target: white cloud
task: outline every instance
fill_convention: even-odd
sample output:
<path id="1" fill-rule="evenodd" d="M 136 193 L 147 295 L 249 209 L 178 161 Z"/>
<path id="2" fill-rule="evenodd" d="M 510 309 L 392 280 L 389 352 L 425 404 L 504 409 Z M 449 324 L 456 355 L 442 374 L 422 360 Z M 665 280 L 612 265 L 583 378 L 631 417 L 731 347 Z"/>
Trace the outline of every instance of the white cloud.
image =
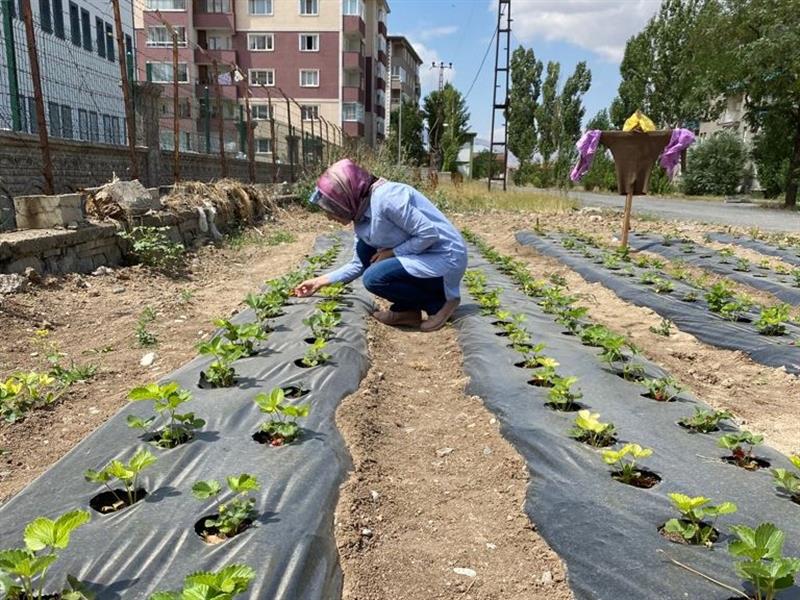
<path id="1" fill-rule="evenodd" d="M 440 26 L 422 30 L 416 33 L 416 36 L 421 40 L 426 41 L 441 37 L 452 35 L 458 31 L 458 27 L 454 25 L 450 25 L 446 26 Z"/>
<path id="2" fill-rule="evenodd" d="M 512 11 L 514 35 L 525 44 L 543 38 L 549 41 L 564 41 L 592 51 L 604 59 L 614 62 L 621 61 L 627 39 L 641 30 L 651 16 L 655 14 L 660 5 L 660 0 L 515 0 Z M 496 11 L 496 2 L 491 8 Z"/>
<path id="3" fill-rule="evenodd" d="M 432 63 L 440 64 L 443 60 L 436 49 L 430 48 L 422 42 L 417 40 L 413 35 L 405 35 L 423 61 L 420 67 L 420 78 L 423 99 L 430 91 L 438 89 L 439 72 L 439 68 L 431 68 Z M 443 73 L 445 83 L 454 80 L 456 70 L 454 66 L 452 69 L 444 69 Z"/>

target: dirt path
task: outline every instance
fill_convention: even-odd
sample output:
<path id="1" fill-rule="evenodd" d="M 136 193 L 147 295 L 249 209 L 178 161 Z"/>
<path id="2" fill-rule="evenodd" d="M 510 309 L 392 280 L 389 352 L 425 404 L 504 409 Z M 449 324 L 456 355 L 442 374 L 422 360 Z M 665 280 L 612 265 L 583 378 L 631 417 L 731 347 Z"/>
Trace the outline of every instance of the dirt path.
<path id="1" fill-rule="evenodd" d="M 800 394 L 800 380 L 780 369 L 769 368 L 755 363 L 742 353 L 717 348 L 700 342 L 692 335 L 676 330 L 667 338 L 651 332 L 650 327 L 660 324 L 661 317 L 649 309 L 628 304 L 599 283 L 590 283 L 558 261 L 517 244 L 513 236 L 518 229 L 531 226 L 525 219 L 510 217 L 504 221 L 462 216 L 458 225 L 468 226 L 504 253 L 525 260 L 534 276 L 541 277 L 549 273 L 558 273 L 566 278 L 570 292 L 582 296 L 582 304 L 590 309 L 587 317 L 629 337 L 648 359 L 649 358 L 664 368 L 699 398 L 714 407 L 733 411 L 743 428 L 766 435 L 766 442 L 784 453 L 800 452 L 800 407 L 796 400 Z"/>
<path id="2" fill-rule="evenodd" d="M 331 228 L 320 216 L 296 209 L 281 212 L 277 221 L 261 226 L 267 237 L 252 234 L 242 246 L 202 247 L 191 260 L 186 279 L 175 279 L 137 267 L 113 269 L 112 274 L 98 277 L 74 275 L 51 277 L 24 293 L 5 297 L 0 307 L 0 377 L 20 369 L 46 370 L 48 364 L 34 342 L 34 331 L 43 326 L 50 330 L 48 338 L 69 356 L 64 360 L 97 365 L 98 375 L 87 383 L 74 385 L 55 407 L 30 411 L 24 421 L 11 424 L 0 422 L 0 501 L 12 496 L 126 404 L 126 393 L 133 387 L 157 380 L 194 357 L 196 343 L 213 330 L 212 319 L 228 316 L 240 308 L 247 292 L 256 290 L 265 279 L 284 273 L 310 251 L 317 235 Z M 141 348 L 134 332 L 142 311 L 149 305 L 156 319 L 146 327 L 159 341 L 153 348 Z M 269 245 L 269 233 L 283 232 L 290 241 Z M 139 365 L 144 353 L 156 352 L 156 360 L 150 368 Z"/>
<path id="3" fill-rule="evenodd" d="M 478 398 L 464 395 L 465 376 L 461 368 L 462 356 L 451 328 L 432 334 L 394 330 L 372 322 L 370 335 L 371 369 L 358 392 L 344 401 L 336 418 L 354 458 L 355 472 L 343 487 L 337 512 L 336 534 L 345 577 L 344 600 L 499 599 L 565 600 L 572 597 L 561 562 L 532 528 L 522 509 L 528 477 L 523 461 L 499 433 L 498 424 Z M 475 577 L 454 572 L 457 567 L 474 570 Z"/>

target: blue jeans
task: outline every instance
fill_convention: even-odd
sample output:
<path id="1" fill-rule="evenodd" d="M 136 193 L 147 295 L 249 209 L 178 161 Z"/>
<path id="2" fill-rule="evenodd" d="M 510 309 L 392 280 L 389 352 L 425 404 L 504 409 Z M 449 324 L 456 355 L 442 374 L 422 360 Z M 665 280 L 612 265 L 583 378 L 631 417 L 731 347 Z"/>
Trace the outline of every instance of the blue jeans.
<path id="1" fill-rule="evenodd" d="M 404 268 L 399 260 L 394 257 L 371 264 L 370 259 L 378 250 L 359 239 L 356 249 L 358 256 L 365 268 L 362 278 L 363 283 L 367 290 L 376 295 L 392 302 L 391 310 L 395 312 L 414 310 L 423 310 L 429 315 L 435 314 L 442 308 L 446 301 L 443 277 L 427 278 L 421 278 L 410 275 Z"/>

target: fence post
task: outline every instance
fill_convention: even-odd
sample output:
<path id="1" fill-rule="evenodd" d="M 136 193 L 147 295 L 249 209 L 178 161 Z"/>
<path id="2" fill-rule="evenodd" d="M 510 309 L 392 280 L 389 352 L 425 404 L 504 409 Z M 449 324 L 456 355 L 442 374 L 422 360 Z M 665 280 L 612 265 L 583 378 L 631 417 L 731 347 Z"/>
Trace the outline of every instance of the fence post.
<path id="1" fill-rule="evenodd" d="M 135 120 L 127 67 L 127 53 L 125 48 L 124 35 L 122 27 L 121 13 L 119 0 L 112 0 L 115 23 L 121 82 L 125 107 L 125 114 L 128 143 L 131 165 L 131 179 L 139 179 L 139 174 L 136 150 L 136 141 Z"/>
<path id="2" fill-rule="evenodd" d="M 293 145 L 294 129 L 292 125 L 291 112 L 291 106 L 290 101 L 283 91 L 279 89 L 285 100 L 287 108 L 287 121 L 289 134 L 287 138 L 287 142 L 290 164 L 290 183 L 294 183 L 295 179 L 295 159 Z"/>
<path id="3" fill-rule="evenodd" d="M 272 182 L 277 183 L 278 176 L 277 157 L 277 145 L 275 135 L 275 124 L 274 111 L 271 98 L 271 94 L 268 88 L 264 85 L 268 98 L 268 107 L 270 119 L 270 129 L 273 173 Z"/>
<path id="4" fill-rule="evenodd" d="M 330 145 L 328 124 L 327 120 L 320 116 L 321 120 L 325 127 L 325 141 L 326 159 L 326 163 L 330 166 Z"/>
<path id="5" fill-rule="evenodd" d="M 213 68 L 214 84 L 216 100 L 216 105 L 218 121 L 218 129 L 221 172 L 222 179 L 227 177 L 227 164 L 225 152 L 224 137 L 224 117 L 222 107 L 222 101 L 221 90 L 219 80 L 219 72 L 217 60 L 213 60 Z"/>
<path id="6" fill-rule="evenodd" d="M 19 96 L 19 88 L 15 47 L 14 32 L 12 14 L 14 0 L 0 0 L 2 7 L 3 28 L 7 61 L 7 72 L 9 83 L 10 102 L 12 121 L 12 127 L 13 131 L 22 131 L 22 123 Z"/>
<path id="7" fill-rule="evenodd" d="M 162 155 L 160 145 L 160 100 L 162 93 L 162 86 L 147 82 L 136 84 L 136 91 L 134 95 L 136 108 L 136 112 L 140 115 L 141 130 L 143 135 L 143 141 L 147 149 L 146 170 L 145 174 L 146 182 L 142 182 L 149 187 L 156 187 L 162 184 Z"/>
<path id="8" fill-rule="evenodd" d="M 250 96 L 248 86 L 245 86 L 245 105 L 246 115 L 247 137 L 247 148 L 249 179 L 251 183 L 255 183 L 256 180 L 254 138 L 254 133 L 252 123 L 250 100 Z"/>
<path id="9" fill-rule="evenodd" d="M 178 62 L 179 55 L 178 52 L 178 36 L 177 31 L 171 28 L 172 32 L 172 45 L 173 55 L 172 59 L 173 73 L 173 92 L 174 96 L 173 103 L 173 136 L 174 140 L 173 157 L 174 162 L 173 167 L 173 176 L 175 184 L 180 181 L 180 148 L 179 105 Z"/>
<path id="10" fill-rule="evenodd" d="M 27 46 L 35 99 L 37 126 L 42 157 L 44 185 L 44 193 L 48 195 L 54 194 L 53 168 L 50 152 L 46 118 L 45 119 L 44 99 L 42 90 L 38 55 L 30 0 L 21 0 L 23 17 L 25 26 Z"/>
<path id="11" fill-rule="evenodd" d="M 211 116 L 210 95 L 210 91 L 208 85 L 205 85 L 204 96 L 204 109 L 205 113 L 204 117 L 205 133 L 206 154 L 211 154 L 211 141 L 210 122 Z"/>

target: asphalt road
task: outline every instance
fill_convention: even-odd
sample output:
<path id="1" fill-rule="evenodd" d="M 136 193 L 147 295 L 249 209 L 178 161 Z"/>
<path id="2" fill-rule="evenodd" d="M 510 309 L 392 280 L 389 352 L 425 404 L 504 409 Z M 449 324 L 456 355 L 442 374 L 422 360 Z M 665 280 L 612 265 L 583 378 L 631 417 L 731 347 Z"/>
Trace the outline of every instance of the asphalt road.
<path id="1" fill-rule="evenodd" d="M 640 196 L 633 199 L 633 214 L 651 215 L 670 220 L 683 221 L 695 221 L 743 227 L 757 227 L 762 230 L 775 231 L 800 232 L 800 213 L 761 207 L 755 204 L 739 203 L 729 203 L 662 197 Z M 586 192 L 571 192 L 570 196 L 580 201 L 583 206 L 624 209 L 625 196 L 615 196 Z"/>

